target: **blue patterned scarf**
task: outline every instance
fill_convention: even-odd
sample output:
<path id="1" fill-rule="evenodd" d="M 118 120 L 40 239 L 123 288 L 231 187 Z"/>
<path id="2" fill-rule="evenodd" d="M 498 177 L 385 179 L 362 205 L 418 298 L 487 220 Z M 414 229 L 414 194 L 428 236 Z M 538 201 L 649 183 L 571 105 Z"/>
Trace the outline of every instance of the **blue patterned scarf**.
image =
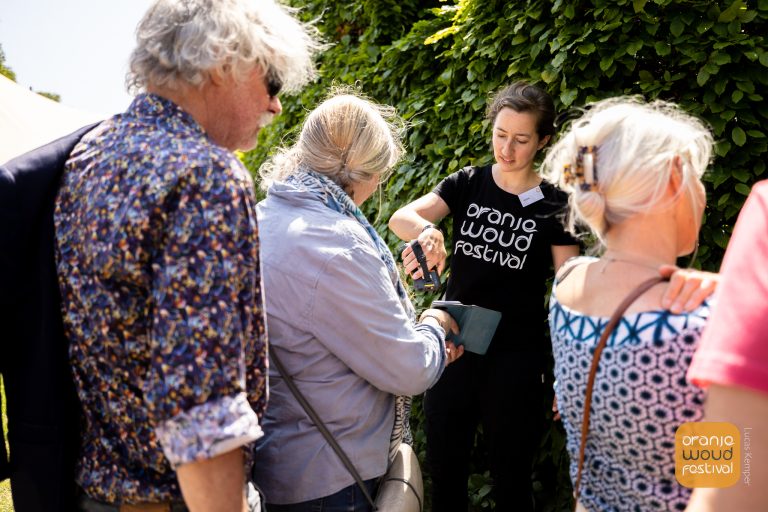
<path id="1" fill-rule="evenodd" d="M 295 173 L 288 177 L 285 182 L 313 194 L 324 204 L 331 209 L 356 220 L 365 228 L 378 252 L 388 271 L 401 303 L 411 321 L 415 323 L 415 310 L 407 294 L 401 279 L 393 256 L 386 244 L 348 194 L 330 179 L 302 164 Z M 411 396 L 396 396 L 395 405 L 395 421 L 390 442 L 390 462 L 393 458 L 401 442 L 412 443 L 409 421 L 411 402 Z"/>

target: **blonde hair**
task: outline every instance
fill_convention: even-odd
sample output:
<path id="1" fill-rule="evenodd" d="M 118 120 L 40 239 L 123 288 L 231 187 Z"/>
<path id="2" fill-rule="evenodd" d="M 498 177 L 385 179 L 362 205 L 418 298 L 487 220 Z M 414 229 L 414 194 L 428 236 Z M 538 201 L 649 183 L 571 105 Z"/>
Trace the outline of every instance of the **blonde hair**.
<path id="1" fill-rule="evenodd" d="M 681 188 L 695 200 L 696 195 L 692 193 L 693 187 L 703 174 L 710 161 L 713 143 L 711 132 L 702 121 L 684 112 L 675 104 L 658 100 L 648 103 L 637 97 L 618 97 L 593 103 L 548 152 L 542 166 L 544 174 L 570 194 L 569 228 L 573 231 L 575 222 L 585 223 L 602 242 L 606 232 L 611 226 L 660 204 L 670 179 L 671 165 L 674 158 L 679 157 L 682 174 Z M 584 187 L 567 178 L 564 169 L 566 165 L 575 168 L 580 148 L 593 146 L 596 174 L 595 187 Z"/>
<path id="2" fill-rule="evenodd" d="M 338 88 L 331 92 L 331 96 L 309 113 L 303 124 L 298 139 L 294 145 L 281 151 L 260 167 L 261 187 L 266 190 L 273 181 L 283 181 L 303 165 L 328 177 L 348 193 L 352 183 L 369 181 L 378 174 L 382 182 L 404 153 L 401 137 L 405 125 L 392 107 L 375 103 L 348 89 Z"/>
<path id="3" fill-rule="evenodd" d="M 296 11 L 271 0 L 157 0 L 144 15 L 136 30 L 137 45 L 130 58 L 126 84 L 129 91 L 138 93 L 149 85 L 162 86 L 176 89 L 180 81 L 197 87 L 206 82 L 211 72 L 241 77 L 256 65 L 273 74 L 287 91 L 296 91 L 315 76 L 313 56 L 325 47 L 317 37 L 318 32 L 313 26 L 301 23 L 292 14 Z"/>

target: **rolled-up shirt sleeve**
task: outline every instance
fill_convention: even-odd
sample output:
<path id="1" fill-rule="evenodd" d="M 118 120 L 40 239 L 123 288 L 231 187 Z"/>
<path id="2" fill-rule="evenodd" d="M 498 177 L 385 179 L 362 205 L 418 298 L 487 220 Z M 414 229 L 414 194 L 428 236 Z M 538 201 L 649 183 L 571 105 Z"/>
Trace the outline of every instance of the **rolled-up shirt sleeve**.
<path id="1" fill-rule="evenodd" d="M 245 187 L 237 178 L 238 169 L 212 166 L 193 169 L 180 181 L 173 205 L 167 209 L 165 237 L 153 262 L 153 286 L 154 306 L 152 332 L 152 358 L 148 375 L 144 381 L 144 395 L 157 438 L 172 466 L 214 457 L 254 441 L 263 435 L 258 418 L 246 390 L 246 351 L 261 334 L 254 317 L 261 315 L 257 233 L 251 200 Z"/>

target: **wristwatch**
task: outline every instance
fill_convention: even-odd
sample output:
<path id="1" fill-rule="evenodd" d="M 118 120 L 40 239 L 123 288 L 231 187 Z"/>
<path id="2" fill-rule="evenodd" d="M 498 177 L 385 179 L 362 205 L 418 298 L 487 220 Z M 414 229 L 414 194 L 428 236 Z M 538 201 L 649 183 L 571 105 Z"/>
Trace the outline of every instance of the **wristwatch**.
<path id="1" fill-rule="evenodd" d="M 441 232 L 442 234 L 442 232 L 436 225 L 429 223 L 424 226 L 421 231 L 422 232 L 426 231 L 428 229 L 434 229 Z"/>

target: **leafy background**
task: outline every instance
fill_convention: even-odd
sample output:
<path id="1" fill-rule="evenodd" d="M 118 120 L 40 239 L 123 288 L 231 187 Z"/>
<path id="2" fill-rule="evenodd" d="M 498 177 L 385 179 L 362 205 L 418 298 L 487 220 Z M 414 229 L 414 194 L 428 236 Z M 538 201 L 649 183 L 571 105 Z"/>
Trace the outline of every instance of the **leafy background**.
<path id="1" fill-rule="evenodd" d="M 489 96 L 498 88 L 516 79 L 528 79 L 546 88 L 555 97 L 557 109 L 571 117 L 586 103 L 607 97 L 630 94 L 675 101 L 710 124 L 717 142 L 716 156 L 705 178 L 708 200 L 696 267 L 717 271 L 737 214 L 753 183 L 765 178 L 766 124 L 768 109 L 764 99 L 768 82 L 768 51 L 764 34 L 768 34 L 768 1 L 576 0 L 534 0 L 510 2 L 495 0 L 356 0 L 346 3 L 321 0 L 293 1 L 305 19 L 317 19 L 320 30 L 333 46 L 319 58 L 320 79 L 297 96 L 283 98 L 284 113 L 261 134 L 259 147 L 243 157 L 253 173 L 277 146 L 291 144 L 306 113 L 322 100 L 332 84 L 356 84 L 372 99 L 395 106 L 410 125 L 406 140 L 410 154 L 384 186 L 380 200 L 372 199 L 365 204 L 366 213 L 394 250 L 400 241 L 385 227 L 390 215 L 399 207 L 429 191 L 442 178 L 466 165 L 491 163 L 490 127 L 483 114 Z M 553 424 L 543 439 L 533 478 L 538 511 L 567 510 L 571 501 L 561 429 Z M 470 483 L 474 511 L 494 509 L 488 494 L 492 483 L 482 463 L 482 431 L 478 432 L 476 456 Z M 424 440 L 420 407 L 414 413 L 417 447 L 423 457 Z M 416 302 L 421 306 L 433 297 L 419 297 Z"/>

